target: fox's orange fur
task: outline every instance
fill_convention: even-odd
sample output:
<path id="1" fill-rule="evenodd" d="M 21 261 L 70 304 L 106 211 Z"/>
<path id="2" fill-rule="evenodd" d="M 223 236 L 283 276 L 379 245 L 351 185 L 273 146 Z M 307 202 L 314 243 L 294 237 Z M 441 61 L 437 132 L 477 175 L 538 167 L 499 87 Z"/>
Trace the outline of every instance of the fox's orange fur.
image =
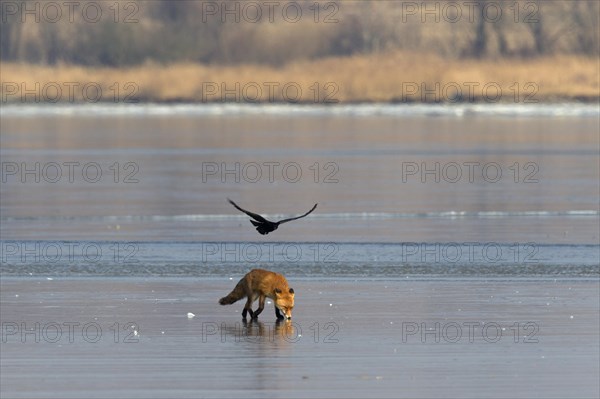
<path id="1" fill-rule="evenodd" d="M 247 301 L 242 312 L 242 316 L 245 320 L 247 312 L 253 320 L 263 311 L 266 298 L 272 299 L 274 303 L 276 315 L 279 320 L 284 318 L 291 319 L 292 311 L 294 304 L 294 290 L 288 286 L 288 282 L 283 275 L 273 272 L 261 269 L 253 269 L 242 278 L 237 284 L 231 293 L 219 300 L 220 305 L 225 305 L 232 304 L 245 297 Z M 257 298 L 259 301 L 259 307 L 253 312 L 251 308 L 252 304 Z"/>

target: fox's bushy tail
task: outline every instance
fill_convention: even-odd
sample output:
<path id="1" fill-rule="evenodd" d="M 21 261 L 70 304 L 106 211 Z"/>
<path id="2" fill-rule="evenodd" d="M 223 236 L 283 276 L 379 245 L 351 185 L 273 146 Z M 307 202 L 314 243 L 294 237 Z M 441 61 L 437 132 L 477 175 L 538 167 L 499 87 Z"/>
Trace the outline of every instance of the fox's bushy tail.
<path id="1" fill-rule="evenodd" d="M 232 304 L 246 296 L 246 293 L 244 288 L 243 279 L 238 282 L 238 283 L 232 291 L 226 296 L 220 299 L 219 302 L 222 305 L 227 305 Z"/>

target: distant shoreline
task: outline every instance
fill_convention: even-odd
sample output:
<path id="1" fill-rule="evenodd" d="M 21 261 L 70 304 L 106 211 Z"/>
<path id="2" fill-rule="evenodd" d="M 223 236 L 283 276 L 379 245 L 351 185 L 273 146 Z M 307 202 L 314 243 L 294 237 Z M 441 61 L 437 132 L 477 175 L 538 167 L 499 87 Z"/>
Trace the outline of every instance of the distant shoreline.
<path id="1" fill-rule="evenodd" d="M 5 119 L 13 118 L 60 117 L 101 117 L 162 118 L 167 116 L 173 118 L 211 118 L 232 117 L 254 118 L 258 117 L 277 118 L 325 118 L 334 117 L 344 119 L 381 117 L 386 118 L 428 118 L 432 117 L 455 118 L 545 118 L 549 117 L 566 118 L 598 118 L 600 114 L 599 104 L 570 102 L 525 104 L 488 104 L 466 103 L 444 104 L 412 103 L 408 104 L 386 103 L 336 104 L 329 105 L 309 104 L 292 104 L 202 103 L 145 103 L 141 102 L 130 104 L 100 103 L 16 104 L 4 104 L 0 109 L 0 116 Z"/>
<path id="2" fill-rule="evenodd" d="M 1 62 L 1 104 L 70 103 L 114 103 L 207 104 L 217 103 L 326 105 L 331 104 L 478 104 L 595 103 L 600 101 L 600 86 L 597 59 L 577 56 L 557 56 L 528 59 L 473 60 L 450 60 L 428 54 L 396 53 L 329 58 L 288 64 L 280 68 L 262 65 L 225 66 L 185 63 L 162 65 L 152 63 L 124 68 L 88 67 L 73 65 L 60 65 L 48 66 Z"/>
<path id="3" fill-rule="evenodd" d="M 341 105 L 351 105 L 355 106 L 366 105 L 379 105 L 383 104 L 390 105 L 443 105 L 447 106 L 458 105 L 508 105 L 514 103 L 509 101 L 503 102 L 490 102 L 483 99 L 477 99 L 474 101 L 463 100 L 442 102 L 428 101 L 406 101 L 392 100 L 384 102 L 364 100 L 333 103 L 316 103 L 308 101 L 288 102 L 284 101 L 262 102 L 207 101 L 181 100 L 150 100 L 136 99 L 136 101 L 125 102 L 101 101 L 86 101 L 82 100 L 53 102 L 47 101 L 17 101 L 9 99 L 0 103 L 2 105 L 38 105 L 42 106 L 51 105 L 92 105 L 96 104 L 105 105 L 119 104 L 126 105 L 200 105 L 204 104 L 209 105 L 223 104 L 236 105 L 254 105 L 258 106 L 275 105 L 320 106 L 333 107 Z M 533 103 L 524 103 L 524 105 L 545 105 L 578 104 L 585 105 L 600 104 L 600 96 L 592 97 L 554 97 Z"/>

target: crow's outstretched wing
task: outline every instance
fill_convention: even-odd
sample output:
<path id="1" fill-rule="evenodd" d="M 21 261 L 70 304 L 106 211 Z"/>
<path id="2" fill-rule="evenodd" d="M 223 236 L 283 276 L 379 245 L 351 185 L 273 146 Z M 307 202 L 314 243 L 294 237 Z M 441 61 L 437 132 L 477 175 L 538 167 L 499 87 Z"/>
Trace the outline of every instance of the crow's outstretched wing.
<path id="1" fill-rule="evenodd" d="M 296 217 L 285 219 L 278 222 L 276 223 L 280 224 L 291 221 L 299 219 L 304 217 L 308 215 L 315 210 L 318 204 L 315 204 L 311 210 L 304 214 Z"/>
<path id="2" fill-rule="evenodd" d="M 237 209 L 243 212 L 257 221 L 265 223 L 270 222 L 261 216 L 252 212 L 245 210 L 238 206 L 238 205 L 228 198 L 228 202 L 234 206 Z"/>

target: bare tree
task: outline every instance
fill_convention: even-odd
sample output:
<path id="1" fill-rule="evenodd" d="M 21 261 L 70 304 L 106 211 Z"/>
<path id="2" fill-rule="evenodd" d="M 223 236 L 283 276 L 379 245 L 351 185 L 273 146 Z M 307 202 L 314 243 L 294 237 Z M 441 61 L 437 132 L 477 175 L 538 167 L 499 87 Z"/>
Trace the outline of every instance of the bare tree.
<path id="1" fill-rule="evenodd" d="M 475 7 L 477 20 L 475 27 L 475 39 L 473 43 L 472 50 L 472 54 L 476 57 L 481 58 L 485 56 L 487 49 L 487 41 L 488 41 L 486 29 L 486 24 L 484 14 L 485 7 L 488 1 L 484 0 L 480 0 Z"/>

